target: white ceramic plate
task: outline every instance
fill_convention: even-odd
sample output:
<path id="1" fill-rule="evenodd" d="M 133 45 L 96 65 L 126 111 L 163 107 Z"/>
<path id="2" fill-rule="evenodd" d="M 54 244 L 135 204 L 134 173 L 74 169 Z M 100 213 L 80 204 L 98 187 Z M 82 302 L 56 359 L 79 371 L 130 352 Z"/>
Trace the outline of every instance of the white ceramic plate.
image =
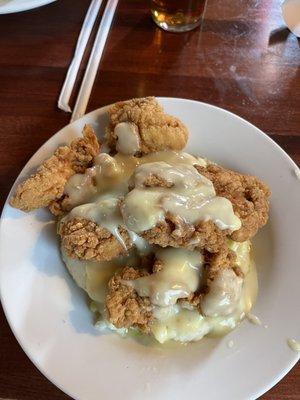
<path id="1" fill-rule="evenodd" d="M 208 400 L 247 400 L 256 398 L 269 389 L 289 371 L 300 357 L 287 346 L 287 338 L 300 338 L 299 290 L 300 274 L 299 218 L 300 182 L 295 173 L 296 165 L 274 142 L 254 126 L 227 111 L 199 102 L 180 99 L 164 98 L 159 100 L 168 112 L 182 119 L 191 132 L 187 150 L 195 154 L 203 155 L 223 165 L 247 173 L 256 175 L 268 183 L 272 191 L 271 219 L 267 227 L 261 231 L 254 241 L 254 253 L 258 269 L 260 291 L 254 311 L 268 328 L 251 324 L 245 321 L 233 332 L 221 339 L 208 339 L 186 346 L 158 346 L 147 347 L 131 339 L 123 339 L 115 334 L 102 335 L 93 328 L 91 315 L 86 305 L 85 295 L 75 285 L 64 268 L 60 258 L 54 224 L 48 212 L 41 210 L 28 214 L 15 210 L 6 204 L 3 211 L 0 234 L 0 284 L 3 307 L 13 332 L 26 353 L 43 374 L 56 385 L 75 399 L 86 400 L 110 399 L 145 400 L 159 400 L 203 397 Z M 26 165 L 17 181 L 25 177 L 60 144 L 68 142 L 80 133 L 85 123 L 92 123 L 98 133 L 102 132 L 106 122 L 105 107 L 91 113 L 63 129 L 46 142 Z M 234 347 L 228 348 L 228 340 L 233 340 Z"/>
<path id="2" fill-rule="evenodd" d="M 13 13 L 19 12 L 36 8 L 53 2 L 57 0 L 0 0 L 0 14 L 4 14 Z"/>

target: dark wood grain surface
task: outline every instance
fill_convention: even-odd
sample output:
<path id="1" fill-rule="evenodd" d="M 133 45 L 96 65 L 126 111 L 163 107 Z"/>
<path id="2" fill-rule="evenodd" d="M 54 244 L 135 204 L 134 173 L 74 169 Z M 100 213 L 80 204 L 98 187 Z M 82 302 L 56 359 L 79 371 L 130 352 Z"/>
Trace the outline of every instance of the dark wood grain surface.
<path id="1" fill-rule="evenodd" d="M 300 165 L 300 52 L 298 39 L 283 27 L 279 0 L 209 0 L 204 22 L 201 28 L 186 34 L 169 34 L 157 29 L 150 19 L 147 0 L 120 0 L 92 94 L 88 111 L 121 99 L 150 95 L 190 98 L 210 103 L 227 109 L 245 118 L 269 134 Z M 29 157 L 53 134 L 68 123 L 70 116 L 56 108 L 57 100 L 89 1 L 60 0 L 50 5 L 30 12 L 0 16 L 0 189 L 2 206 L 12 184 Z M 69 398 L 44 378 L 24 354 L 14 337 L 1 310 L 0 321 L 0 399 L 37 400 L 59 400 Z M 299 363 L 282 381 L 261 398 L 265 400 L 300 400 L 300 368 Z"/>

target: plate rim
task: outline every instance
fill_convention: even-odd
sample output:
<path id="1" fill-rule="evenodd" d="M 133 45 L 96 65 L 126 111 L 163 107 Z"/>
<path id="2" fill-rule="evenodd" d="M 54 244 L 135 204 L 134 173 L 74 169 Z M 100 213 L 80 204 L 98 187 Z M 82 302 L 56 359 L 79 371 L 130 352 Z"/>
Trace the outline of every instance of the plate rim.
<path id="1" fill-rule="evenodd" d="M 212 104 L 191 99 L 187 99 L 178 97 L 154 96 L 159 102 L 167 101 L 184 102 L 200 104 L 205 107 L 215 109 L 222 113 L 229 114 L 234 118 L 239 120 L 244 124 L 250 126 L 256 130 L 258 134 L 262 136 L 264 140 L 280 151 L 282 155 L 289 163 L 292 168 L 300 169 L 296 163 L 272 138 L 256 126 L 242 117 L 230 111 Z M 2 241 L 1 242 L 3 219 L 3 215 L 9 205 L 8 201 L 15 186 L 24 173 L 27 166 L 41 149 L 43 147 L 51 141 L 54 137 L 59 135 L 64 130 L 68 127 L 75 125 L 82 120 L 108 108 L 114 103 L 103 106 L 91 111 L 75 121 L 64 126 L 48 138 L 35 152 L 28 160 L 17 176 L 8 194 L 1 212 L 0 221 L 0 249 Z M 6 320 L 15 338 L 23 351 L 36 368 L 53 384 L 64 393 L 66 394 L 75 400 L 82 400 L 82 398 L 77 397 L 72 394 L 54 379 L 49 377 L 47 373 L 38 361 L 34 360 L 30 354 L 30 350 L 25 348 L 21 339 L 13 327 L 7 311 L 0 285 L 0 300 Z M 261 386 L 260 390 L 253 391 L 255 397 L 240 399 L 243 400 L 257 399 L 272 388 L 287 375 L 290 370 L 296 365 L 300 358 L 300 353 L 291 353 L 290 361 L 286 367 L 282 369 L 280 373 L 271 381 L 267 384 Z M 2 257 L 0 257 L 0 270 L 1 272 Z M 57 0 L 51 0 L 52 2 Z"/>
<path id="2" fill-rule="evenodd" d="M 35 3 L 34 1 L 32 2 L 31 0 L 31 5 L 30 4 L 21 6 L 22 7 L 11 8 L 11 6 L 9 6 L 9 4 L 0 5 L 0 14 L 3 15 L 9 14 L 18 13 L 35 9 L 57 1 L 58 0 L 40 0 L 39 3 L 41 4 L 36 4 Z M 32 6 L 32 3 L 33 4 L 35 5 Z"/>

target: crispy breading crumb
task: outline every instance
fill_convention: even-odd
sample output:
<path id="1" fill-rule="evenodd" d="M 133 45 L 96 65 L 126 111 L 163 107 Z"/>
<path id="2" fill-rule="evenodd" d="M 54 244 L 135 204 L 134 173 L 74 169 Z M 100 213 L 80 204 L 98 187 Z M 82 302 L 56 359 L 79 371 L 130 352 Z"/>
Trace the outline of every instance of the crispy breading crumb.
<path id="1" fill-rule="evenodd" d="M 162 271 L 162 270 L 164 266 L 164 265 L 163 261 L 156 259 L 154 260 L 153 261 L 152 273 L 156 273 Z"/>
<path id="2" fill-rule="evenodd" d="M 224 168 L 214 164 L 209 164 L 207 167 L 195 166 L 199 172 L 213 182 L 217 195 L 222 196 L 231 201 L 235 214 L 241 219 L 242 227 L 231 234 L 231 238 L 236 241 L 242 242 L 247 240 L 254 236 L 260 228 L 266 224 L 268 219 L 270 191 L 266 185 L 253 176 L 244 175 Z"/>
<path id="3" fill-rule="evenodd" d="M 100 150 L 100 145 L 95 133 L 91 125 L 85 125 L 83 131 L 83 137 L 78 139 L 73 140 L 70 145 L 70 147 L 73 153 L 72 160 L 72 169 L 77 173 L 84 173 L 86 169 L 93 165 L 94 157 L 99 154 Z"/>
<path id="4" fill-rule="evenodd" d="M 71 202 L 70 201 L 68 196 L 66 195 L 62 195 L 60 198 L 51 202 L 50 203 L 48 207 L 50 211 L 53 215 L 58 217 L 63 215 L 70 211 L 73 207 Z"/>
<path id="5" fill-rule="evenodd" d="M 69 257 L 82 260 L 99 261 L 108 261 L 119 256 L 126 255 L 128 251 L 133 245 L 129 237 L 127 230 L 123 227 L 119 227 L 119 232 L 126 246 L 127 251 L 122 245 L 108 230 L 91 221 L 80 218 L 74 218 L 60 224 L 58 233 L 61 237 L 62 242 L 62 246 Z"/>
<path id="6" fill-rule="evenodd" d="M 106 306 L 109 318 L 109 322 L 118 328 L 122 328 L 137 327 L 144 332 L 149 332 L 149 326 L 153 318 L 152 311 L 152 306 L 148 297 L 139 297 L 137 293 L 131 286 L 124 283 L 124 281 L 137 279 L 138 278 L 149 274 L 146 270 L 135 269 L 131 267 L 125 267 L 121 272 L 117 274 L 109 281 L 108 288 L 108 293 L 106 299 Z"/>
<path id="7" fill-rule="evenodd" d="M 125 122 L 133 123 L 137 127 L 140 138 L 140 154 L 146 154 L 152 152 L 170 149 L 176 150 L 180 150 L 184 148 L 187 142 L 188 136 L 188 131 L 184 124 L 178 119 L 172 116 L 165 114 L 162 108 L 154 97 L 147 97 L 145 98 L 139 98 L 126 101 L 118 102 L 111 106 L 108 112 L 109 114 L 110 124 L 106 131 L 106 140 L 108 145 L 112 151 L 116 150 L 117 137 L 114 131 L 114 129 L 118 123 Z"/>
<path id="8" fill-rule="evenodd" d="M 20 184 L 18 186 L 13 196 L 10 200 L 11 206 L 27 212 L 37 208 L 46 207 L 53 201 L 60 198 L 63 194 L 64 188 L 67 181 L 73 174 L 83 172 L 92 165 L 94 157 L 99 153 L 100 147 L 93 129 L 89 126 L 85 126 L 82 138 L 74 139 L 69 146 L 59 147 L 52 156 L 48 159 L 38 168 L 36 173 Z"/>
<path id="9" fill-rule="evenodd" d="M 168 182 L 163 178 L 159 176 L 154 174 L 150 174 L 145 180 L 143 183 L 144 187 L 157 187 L 170 188 L 174 186 L 174 184 L 170 182 Z"/>
<path id="10" fill-rule="evenodd" d="M 200 289 L 196 292 L 190 294 L 189 297 L 180 299 L 178 299 L 178 303 L 184 308 L 189 308 L 193 309 L 194 308 L 198 308 L 206 292 L 206 287 Z"/>
<path id="11" fill-rule="evenodd" d="M 205 260 L 207 277 L 207 281 L 214 279 L 219 270 L 224 269 L 233 269 L 236 274 L 242 275 L 242 271 L 238 267 L 236 264 L 236 254 L 230 249 L 225 245 L 216 253 L 205 252 Z"/>

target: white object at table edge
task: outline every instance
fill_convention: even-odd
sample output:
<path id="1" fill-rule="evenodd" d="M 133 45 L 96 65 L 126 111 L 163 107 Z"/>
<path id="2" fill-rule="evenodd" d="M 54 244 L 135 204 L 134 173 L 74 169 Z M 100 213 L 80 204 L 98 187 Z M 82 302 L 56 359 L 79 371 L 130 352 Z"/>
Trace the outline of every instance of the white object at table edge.
<path id="1" fill-rule="evenodd" d="M 0 14 L 7 14 L 20 12 L 29 10 L 43 6 L 51 3 L 57 0 L 7 0 L 2 1 L 0 0 Z"/>

